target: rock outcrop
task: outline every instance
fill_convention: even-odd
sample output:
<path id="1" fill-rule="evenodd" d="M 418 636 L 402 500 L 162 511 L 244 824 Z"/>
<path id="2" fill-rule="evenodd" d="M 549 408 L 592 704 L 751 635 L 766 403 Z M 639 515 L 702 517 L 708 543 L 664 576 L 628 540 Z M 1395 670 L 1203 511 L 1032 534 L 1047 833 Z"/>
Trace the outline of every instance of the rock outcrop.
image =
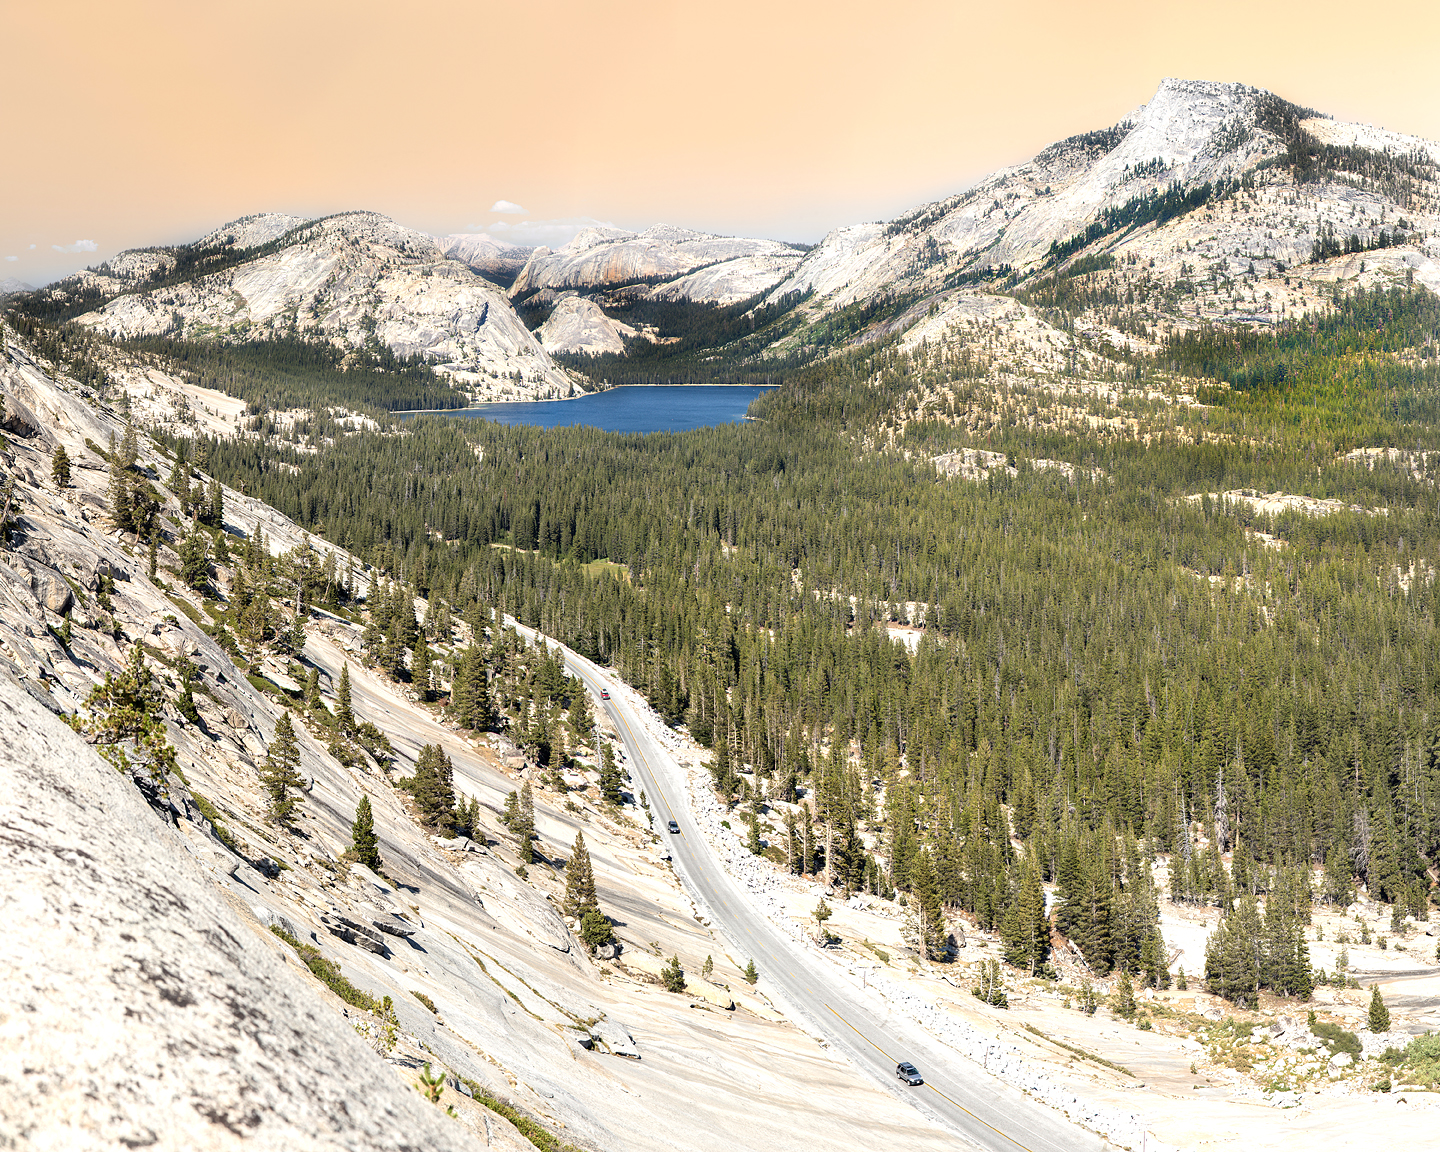
<path id="1" fill-rule="evenodd" d="M 1148 102 L 1117 124 L 1052 144 L 1024 163 L 995 172 L 965 192 L 915 208 L 884 224 L 862 224 L 831 231 L 767 297 L 774 303 L 789 294 L 813 294 L 805 312 L 814 322 L 850 304 L 873 305 L 879 315 L 867 339 L 909 329 L 928 340 L 966 340 L 970 313 L 954 302 L 991 293 L 990 281 L 1033 286 L 1053 272 L 1103 275 L 1120 295 L 1149 303 L 1142 317 L 1078 316 L 1077 327 L 1095 346 L 1132 342 L 1150 327 L 1213 320 L 1264 325 L 1297 311 L 1324 305 L 1337 279 L 1369 287 L 1403 277 L 1440 291 L 1440 214 L 1435 209 L 1440 144 L 1368 126 L 1338 123 L 1248 85 L 1165 79 Z M 1003 318 L 992 367 L 1013 364 L 1024 374 L 1054 374 L 1056 365 L 1037 361 L 1034 333 L 1019 333 L 1012 342 Z M 1306 136 L 1308 152 L 1322 153 L 1302 176 L 1290 169 L 1290 140 Z M 1182 305 L 1156 306 L 1155 293 L 1175 292 Z M 898 319 L 888 304 L 914 302 Z"/>
<path id="2" fill-rule="evenodd" d="M 0 674 L 0 855 L 6 880 L 0 900 L 7 923 L 26 925 L 24 946 L 4 949 L 0 959 L 0 1141 L 9 1148 L 116 1148 L 457 1149 L 480 1147 L 465 1132 L 403 1084 L 336 1014 L 324 1007 L 296 969 L 263 945 L 195 866 L 188 863 L 176 837 L 127 782 L 60 721 L 40 708 L 7 676 Z"/>
<path id="3" fill-rule="evenodd" d="M 537 332 L 547 353 L 580 353 L 590 355 L 624 352 L 626 339 L 636 335 L 635 329 L 608 317 L 593 300 L 566 292 L 557 300 L 549 317 Z"/>

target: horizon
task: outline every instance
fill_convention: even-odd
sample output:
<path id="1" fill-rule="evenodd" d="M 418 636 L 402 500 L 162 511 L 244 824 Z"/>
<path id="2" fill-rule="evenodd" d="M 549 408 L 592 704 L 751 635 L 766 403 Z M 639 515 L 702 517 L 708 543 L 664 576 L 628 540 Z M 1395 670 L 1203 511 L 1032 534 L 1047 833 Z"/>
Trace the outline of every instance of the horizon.
<path id="1" fill-rule="evenodd" d="M 247 23 L 166 0 L 142 0 L 117 8 L 84 0 L 62 11 L 9 9 L 0 19 L 11 43 L 26 46 L 12 80 L 17 90 L 45 93 L 11 129 L 21 177 L 0 193 L 0 276 L 40 286 L 130 248 L 184 244 L 235 218 L 283 211 L 306 218 L 370 209 L 432 236 L 483 232 L 509 244 L 561 246 L 585 225 L 640 231 L 662 221 L 704 232 L 814 244 L 836 227 L 891 218 L 913 206 L 951 195 L 1063 138 L 1116 123 L 1149 100 L 1164 77 L 1246 83 L 1335 117 L 1440 139 L 1440 99 L 1418 70 L 1397 69 L 1385 36 L 1372 46 L 1341 43 L 1331 32 L 1348 8 L 1291 2 L 1263 12 L 1226 0 L 1198 20 L 1186 13 L 1153 12 L 1134 0 L 1109 0 L 1080 9 L 1042 0 L 1005 12 L 909 0 L 878 27 L 859 6 L 741 5 L 720 28 L 706 13 L 629 0 L 604 11 L 563 0 L 541 20 L 497 6 L 428 0 L 399 23 L 377 4 L 316 3 L 302 12 L 260 0 Z M 1440 11 L 1406 0 L 1386 21 L 1413 41 L 1440 34 Z M 450 45 L 480 45 L 474 67 L 443 55 Z M 1025 46 L 1024 65 L 975 44 Z"/>

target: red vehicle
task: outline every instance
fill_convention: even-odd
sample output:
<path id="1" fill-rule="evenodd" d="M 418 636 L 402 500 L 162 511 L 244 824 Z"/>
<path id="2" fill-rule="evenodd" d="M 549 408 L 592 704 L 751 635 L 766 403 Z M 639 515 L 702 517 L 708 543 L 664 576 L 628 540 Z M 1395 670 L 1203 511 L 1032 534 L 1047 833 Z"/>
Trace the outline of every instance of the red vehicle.
<path id="1" fill-rule="evenodd" d="M 608 689 L 602 689 L 601 696 L 602 700 L 606 700 L 610 699 L 610 694 Z"/>

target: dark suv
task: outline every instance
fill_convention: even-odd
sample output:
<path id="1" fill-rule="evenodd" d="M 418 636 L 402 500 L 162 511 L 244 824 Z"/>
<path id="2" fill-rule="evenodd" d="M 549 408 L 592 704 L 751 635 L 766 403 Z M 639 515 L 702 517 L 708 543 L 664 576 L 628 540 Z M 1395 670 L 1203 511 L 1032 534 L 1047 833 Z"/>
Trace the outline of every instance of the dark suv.
<path id="1" fill-rule="evenodd" d="M 918 1086 L 924 1083 L 923 1079 L 914 1065 L 908 1062 L 902 1062 L 896 1065 L 896 1076 L 903 1082 L 911 1086 Z"/>
<path id="2" fill-rule="evenodd" d="M 668 821 L 668 832 L 672 834 L 677 834 L 681 831 L 677 822 L 673 819 Z"/>

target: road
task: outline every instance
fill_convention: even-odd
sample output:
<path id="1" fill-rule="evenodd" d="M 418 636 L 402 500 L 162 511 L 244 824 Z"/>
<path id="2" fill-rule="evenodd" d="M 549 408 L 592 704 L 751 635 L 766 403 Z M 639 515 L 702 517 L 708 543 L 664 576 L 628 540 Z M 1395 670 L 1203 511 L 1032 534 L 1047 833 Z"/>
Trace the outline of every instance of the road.
<path id="1" fill-rule="evenodd" d="M 896 1088 L 895 1065 L 903 1059 L 917 1064 L 926 1080 L 923 1087 L 902 1090 L 919 1111 L 981 1148 L 998 1152 L 1070 1152 L 1111 1148 L 1104 1140 L 986 1073 L 977 1064 L 945 1047 L 922 1027 L 892 1011 L 878 995 L 851 985 L 829 962 L 792 941 L 755 909 L 720 863 L 690 815 L 680 767 L 651 732 L 626 688 L 598 666 L 561 646 L 568 674 L 580 676 L 609 716 L 623 742 L 636 784 L 644 790 L 662 836 L 668 841 L 678 875 L 708 915 L 736 946 L 742 960 L 753 957 L 765 988 L 790 1005 L 827 1042 L 888 1087 Z M 674 819 L 682 831 L 677 835 L 664 833 L 667 821 Z M 516 624 L 520 632 L 534 642 L 535 631 Z M 610 689 L 609 700 L 600 700 L 603 689 Z"/>

